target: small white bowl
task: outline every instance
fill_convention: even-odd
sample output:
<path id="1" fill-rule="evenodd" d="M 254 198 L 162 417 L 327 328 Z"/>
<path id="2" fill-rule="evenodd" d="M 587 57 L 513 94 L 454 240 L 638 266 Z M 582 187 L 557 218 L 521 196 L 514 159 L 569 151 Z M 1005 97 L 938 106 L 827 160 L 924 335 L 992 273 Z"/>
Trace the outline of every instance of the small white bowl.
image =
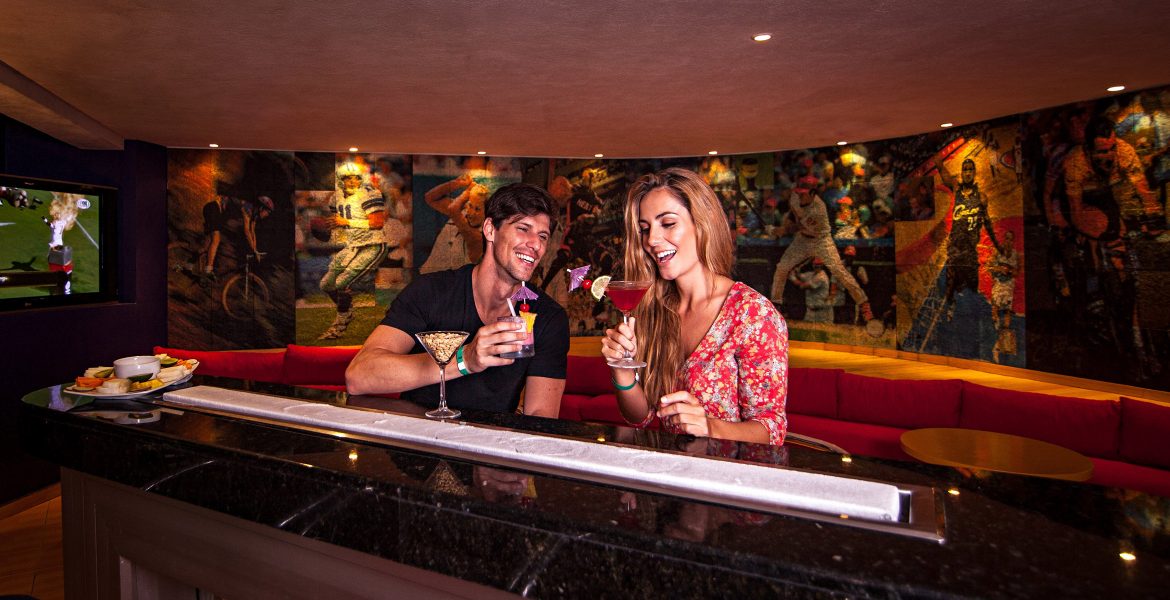
<path id="1" fill-rule="evenodd" d="M 156 376 L 160 369 L 160 359 L 154 356 L 133 356 L 116 359 L 113 364 L 115 375 L 120 378 L 127 378 L 145 375 Z"/>

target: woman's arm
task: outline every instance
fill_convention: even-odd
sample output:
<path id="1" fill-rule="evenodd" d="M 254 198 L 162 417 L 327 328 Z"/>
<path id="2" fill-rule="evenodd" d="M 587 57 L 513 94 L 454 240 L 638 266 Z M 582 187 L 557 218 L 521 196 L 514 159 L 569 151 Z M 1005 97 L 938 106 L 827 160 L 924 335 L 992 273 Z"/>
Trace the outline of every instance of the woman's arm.
<path id="1" fill-rule="evenodd" d="M 453 217 L 452 212 L 458 213 L 469 197 L 467 189 L 455 201 L 446 197 L 449 193 L 461 188 L 466 188 L 474 183 L 470 174 L 465 173 L 458 178 L 438 185 L 427 192 L 424 197 L 426 204 L 449 217 Z M 457 207 L 451 208 L 454 203 L 459 203 Z"/>
<path id="2" fill-rule="evenodd" d="M 762 301 L 752 301 L 744 307 L 744 323 L 737 328 L 739 382 L 740 414 L 743 424 L 728 423 L 724 425 L 756 424 L 766 431 L 766 442 L 773 444 L 782 444 L 787 430 L 786 405 L 788 378 L 788 330 L 783 319 L 773 306 Z"/>
<path id="3" fill-rule="evenodd" d="M 615 392 L 619 409 L 627 423 L 647 425 L 653 416 L 653 412 L 649 407 L 643 389 L 636 379 L 636 369 L 611 368 L 611 376 L 617 387 Z M 630 318 L 628 323 L 620 323 L 616 329 L 608 329 L 602 341 L 602 355 L 608 361 L 615 361 L 624 358 L 627 352 L 633 354 L 636 350 L 636 338 L 634 332 L 635 318 Z"/>

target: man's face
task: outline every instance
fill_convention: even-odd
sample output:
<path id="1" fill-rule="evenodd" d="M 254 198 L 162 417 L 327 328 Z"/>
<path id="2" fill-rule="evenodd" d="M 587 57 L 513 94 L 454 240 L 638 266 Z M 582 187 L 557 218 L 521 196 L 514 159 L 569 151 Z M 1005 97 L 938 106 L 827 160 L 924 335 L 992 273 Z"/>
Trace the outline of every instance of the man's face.
<path id="1" fill-rule="evenodd" d="M 356 192 L 361 184 L 361 177 L 353 175 L 343 177 L 342 181 L 343 189 L 347 195 Z"/>
<path id="2" fill-rule="evenodd" d="M 1093 141 L 1092 153 L 1091 158 L 1094 169 L 1101 173 L 1108 173 L 1112 172 L 1116 164 L 1116 136 L 1112 135 L 1107 138 L 1095 138 Z"/>
<path id="3" fill-rule="evenodd" d="M 970 162 L 965 162 L 962 167 L 961 174 L 963 184 L 970 184 L 974 182 L 975 176 L 975 165 Z"/>
<path id="4" fill-rule="evenodd" d="M 506 274 L 516 281 L 528 281 L 547 250 L 548 241 L 551 234 L 551 222 L 547 215 L 540 214 L 530 216 L 516 215 L 508 219 L 497 230 L 489 220 L 484 223 L 485 236 L 492 241 L 492 254 L 495 261 Z"/>

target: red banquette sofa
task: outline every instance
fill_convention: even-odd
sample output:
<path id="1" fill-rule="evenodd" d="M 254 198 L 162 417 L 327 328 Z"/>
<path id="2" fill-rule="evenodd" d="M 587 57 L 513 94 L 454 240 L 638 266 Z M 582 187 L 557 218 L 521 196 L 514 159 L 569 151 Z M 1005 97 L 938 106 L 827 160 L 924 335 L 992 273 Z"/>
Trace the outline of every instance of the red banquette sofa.
<path id="1" fill-rule="evenodd" d="M 848 373 L 841 369 L 791 368 L 787 409 L 790 431 L 831 442 L 853 454 L 912 461 L 901 449 L 899 438 L 907 430 L 928 427 L 960 427 L 1019 435 L 1054 443 L 1083 453 L 1095 464 L 1091 483 L 1134 489 L 1170 498 L 1170 416 L 1170 405 L 1125 397 L 1108 401 L 1005 390 L 958 380 L 891 380 Z M 155 352 L 201 360 L 200 374 L 339 390 L 344 390 L 344 371 L 358 349 L 353 347 L 317 347 L 290 345 L 287 349 L 266 351 L 194 351 L 156 346 Z M 563 419 L 624 424 L 616 406 L 608 369 L 600 357 L 569 356 L 566 386 L 559 417 Z"/>

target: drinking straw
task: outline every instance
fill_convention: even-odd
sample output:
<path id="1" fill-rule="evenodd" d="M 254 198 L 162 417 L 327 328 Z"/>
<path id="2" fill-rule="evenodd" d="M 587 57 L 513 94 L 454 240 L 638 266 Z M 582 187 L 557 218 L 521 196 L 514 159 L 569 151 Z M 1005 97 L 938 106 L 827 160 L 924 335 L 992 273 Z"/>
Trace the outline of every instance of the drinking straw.
<path id="1" fill-rule="evenodd" d="M 513 317 L 514 317 L 518 316 L 513 306 L 512 301 L 509 297 L 506 301 L 510 312 Z"/>

